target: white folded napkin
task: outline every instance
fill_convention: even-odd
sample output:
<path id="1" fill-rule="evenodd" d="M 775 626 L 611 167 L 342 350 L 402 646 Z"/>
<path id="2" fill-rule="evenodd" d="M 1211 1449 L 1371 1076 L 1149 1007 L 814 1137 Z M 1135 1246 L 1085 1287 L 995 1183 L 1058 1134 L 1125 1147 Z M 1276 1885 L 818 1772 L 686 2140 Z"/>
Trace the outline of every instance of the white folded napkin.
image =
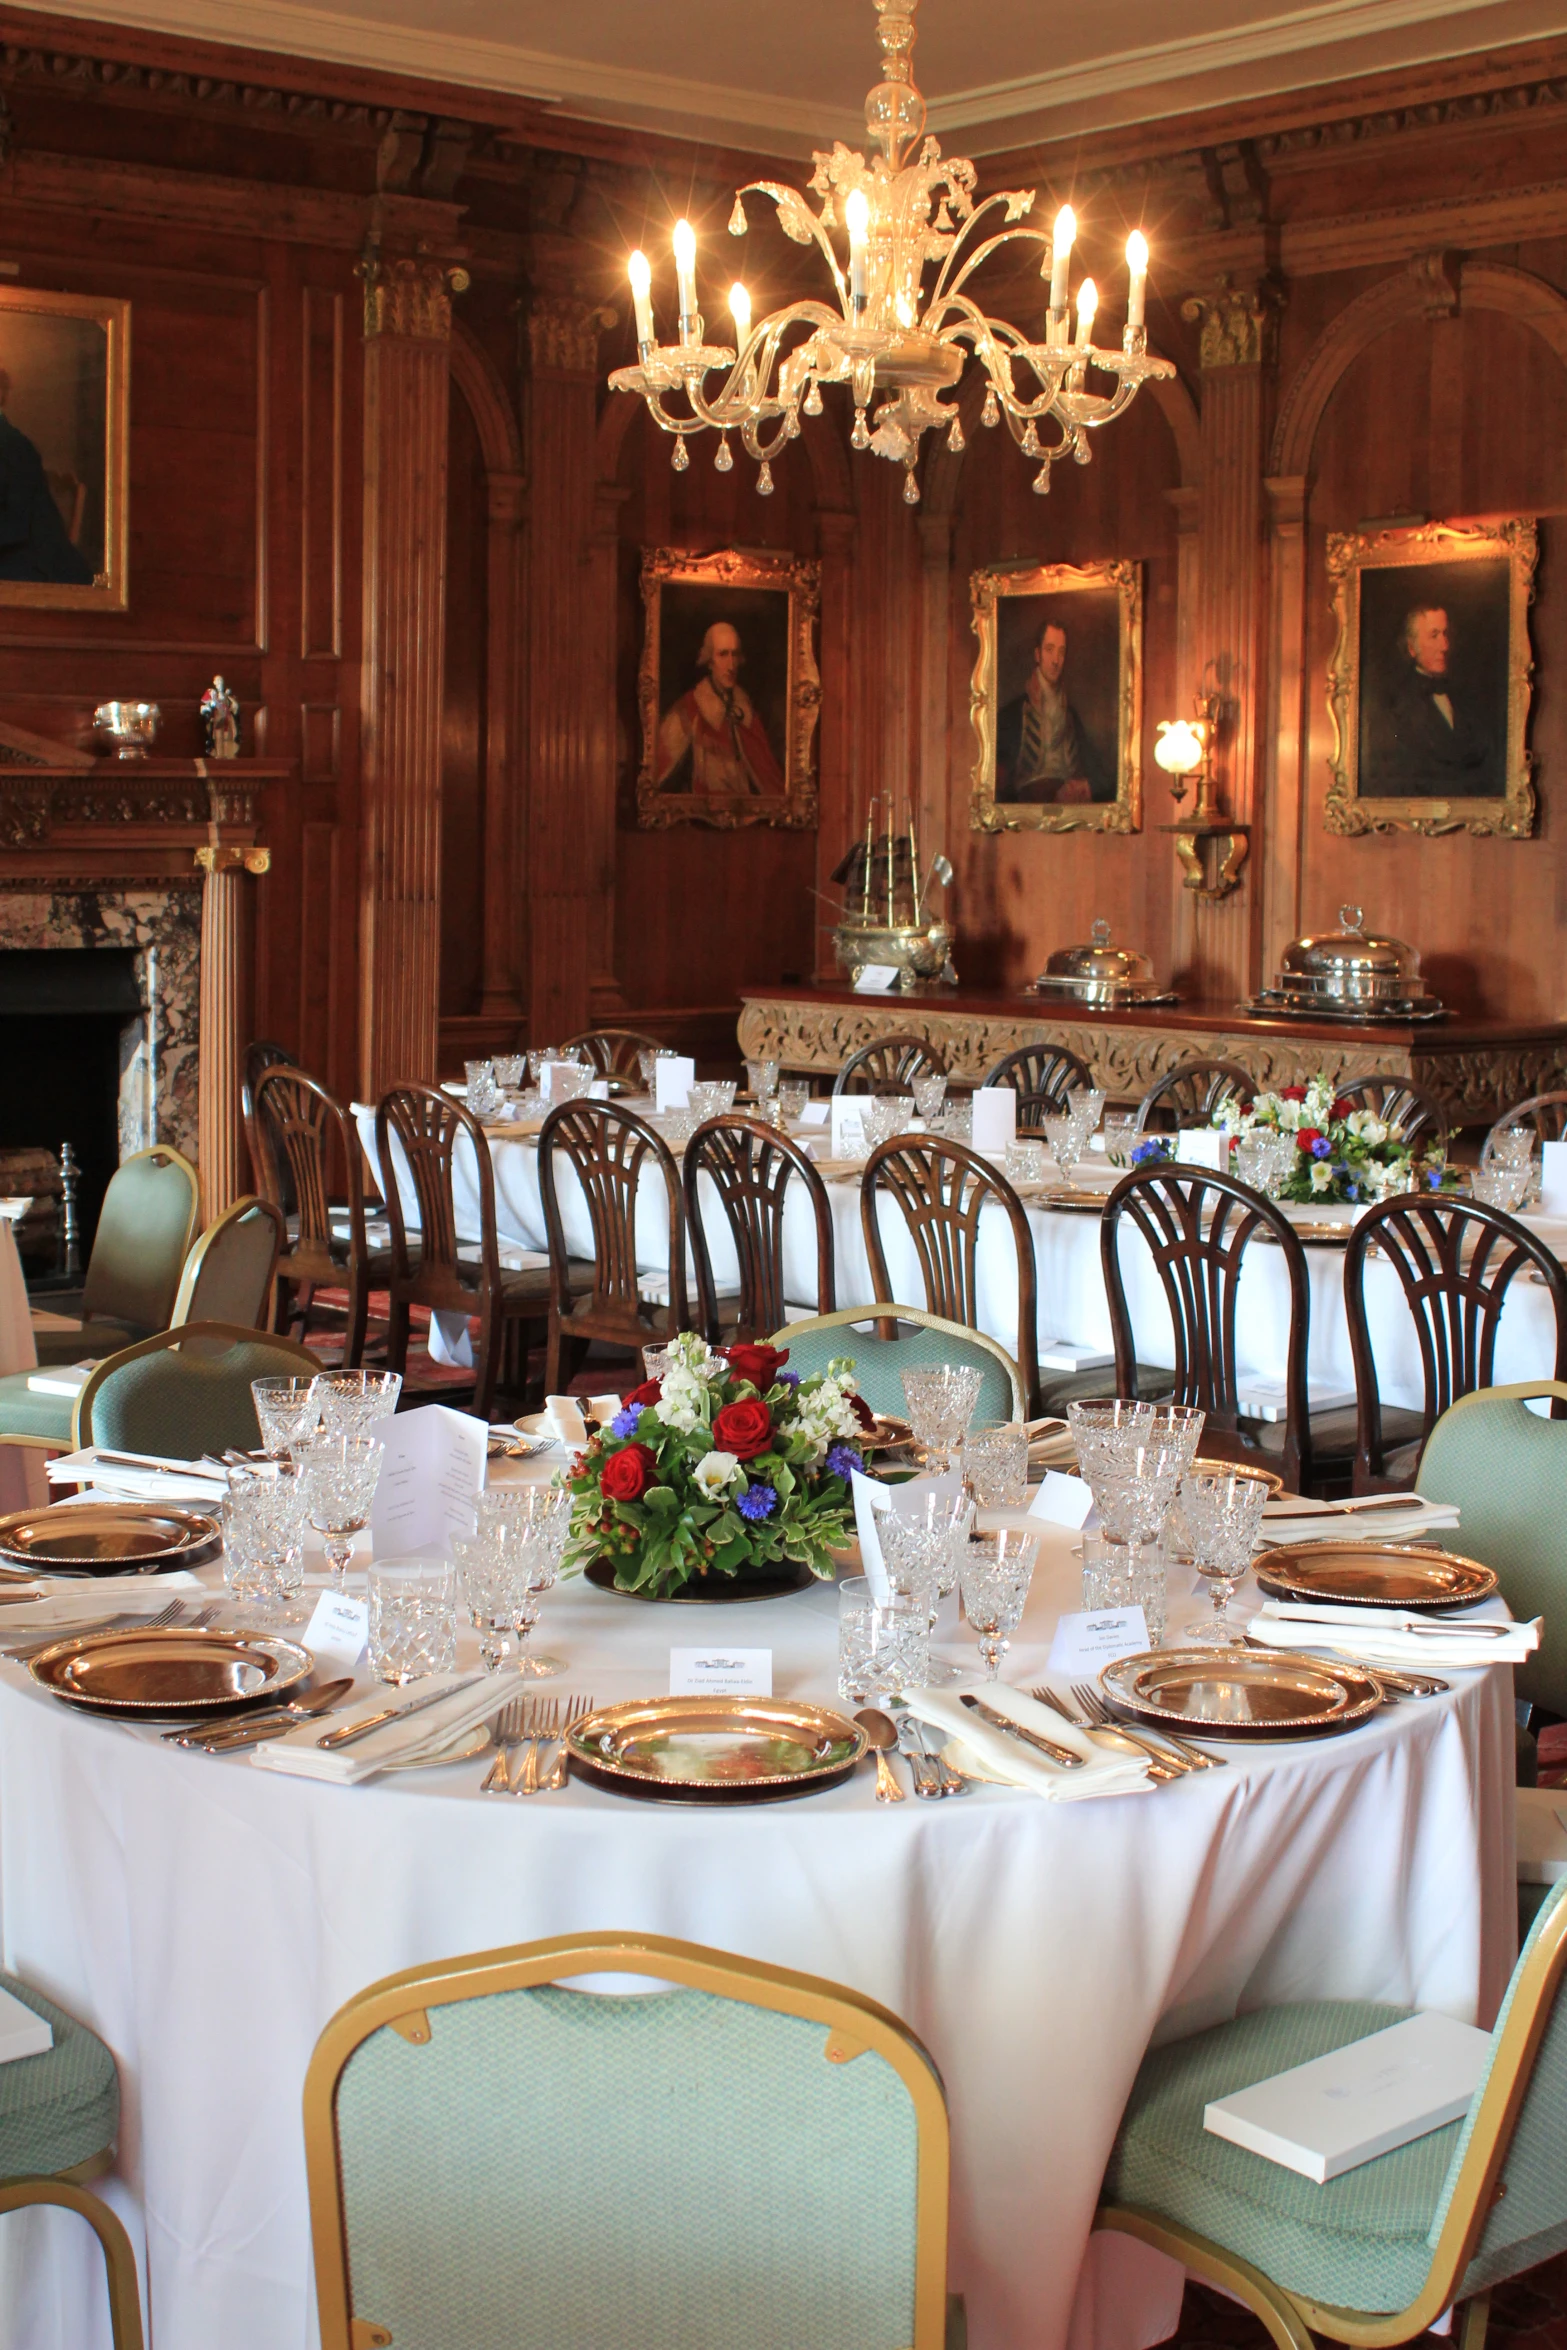
<path id="1" fill-rule="evenodd" d="M 582 1449 L 588 1442 L 588 1432 L 583 1413 L 576 1399 L 561 1394 L 546 1397 L 546 1412 L 550 1430 L 558 1441 L 574 1449 Z"/>
<path id="2" fill-rule="evenodd" d="M 1068 1467 L 1074 1463 L 1076 1455 L 1075 1437 L 1068 1422 L 1058 1418 L 1046 1417 L 1025 1423 L 1029 1431 L 1028 1456 L 1030 1471 Z"/>
<path id="3" fill-rule="evenodd" d="M 1315 1502 L 1299 1496 L 1279 1496 L 1264 1505 L 1261 1539 L 1265 1546 L 1348 1537 L 1352 1539 L 1398 1541 L 1459 1526 L 1461 1516 L 1456 1505 L 1430 1502 L 1416 1493 L 1369 1497 L 1338 1503 Z"/>
<path id="4" fill-rule="evenodd" d="M 1084 1755 L 1086 1767 L 1074 1770 L 1062 1767 L 988 1724 L 959 1702 L 960 1691 L 923 1689 L 905 1692 L 904 1702 L 917 1717 L 942 1731 L 960 1750 L 953 1767 L 963 1769 L 968 1758 L 975 1774 L 1057 1801 L 1136 1792 L 1154 1787 L 1143 1757 L 1126 1748 L 1102 1743 L 1049 1708 L 1003 1683 L 989 1683 L 975 1691 L 989 1707 L 1057 1745 Z"/>
<path id="5" fill-rule="evenodd" d="M 53 1457 L 46 1462 L 46 1476 L 51 1484 L 90 1485 L 93 1499 L 116 1499 L 193 1505 L 212 1510 L 227 1490 L 227 1469 L 221 1463 L 208 1459 L 182 1461 L 171 1457 L 109 1452 L 90 1447 L 77 1452 Z"/>
<path id="6" fill-rule="evenodd" d="M 329 1730 L 345 1727 L 405 1698 L 427 1697 L 438 1682 L 433 1678 L 410 1685 L 405 1691 L 381 1687 L 327 1718 L 304 1722 L 281 1738 L 259 1743 L 250 1753 L 256 1767 L 344 1786 L 354 1785 L 397 1762 L 438 1757 L 444 1750 L 461 1748 L 474 1728 L 498 1712 L 514 1692 L 514 1685 L 502 1675 L 464 1687 L 457 1686 L 467 1675 L 451 1674 L 438 1678 L 453 1685 L 452 1695 L 345 1747 L 323 1750 L 317 1741 Z"/>
<path id="7" fill-rule="evenodd" d="M 171 1597 L 204 1590 L 197 1576 L 185 1569 L 156 1576 L 128 1574 L 72 1578 L 68 1581 L 40 1578 L 36 1585 L 4 1588 L 7 1604 L 0 1608 L 0 1642 L 38 1636 L 55 1628 L 65 1635 L 84 1622 L 91 1623 L 109 1614 L 137 1613 L 150 1616 L 162 1611 Z"/>
<path id="8" fill-rule="evenodd" d="M 1331 1649 L 1337 1653 L 1372 1665 L 1407 1666 L 1435 1673 L 1522 1662 L 1539 1647 L 1543 1619 L 1515 1623 L 1494 1617 L 1436 1619 L 1414 1611 L 1363 1608 L 1314 1602 L 1266 1601 L 1246 1627 L 1251 1636 L 1265 1645 L 1283 1649 Z"/>

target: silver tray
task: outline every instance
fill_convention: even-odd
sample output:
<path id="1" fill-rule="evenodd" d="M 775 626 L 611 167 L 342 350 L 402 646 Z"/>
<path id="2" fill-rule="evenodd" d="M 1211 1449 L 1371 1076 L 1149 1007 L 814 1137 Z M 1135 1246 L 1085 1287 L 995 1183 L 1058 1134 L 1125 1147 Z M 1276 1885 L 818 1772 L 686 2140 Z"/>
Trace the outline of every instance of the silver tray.
<path id="1" fill-rule="evenodd" d="M 1102 1669 L 1099 1682 L 1110 1703 L 1139 1721 L 1208 1739 L 1229 1740 L 1291 1739 L 1341 1732 L 1369 1718 L 1383 1702 L 1384 1689 L 1367 1668 L 1292 1652 L 1225 1647 L 1207 1650 L 1173 1648 L 1134 1655 Z"/>
<path id="2" fill-rule="evenodd" d="M 1435 1547 L 1329 1539 L 1273 1547 L 1255 1569 L 1258 1586 L 1270 1597 L 1283 1600 L 1406 1610 L 1451 1610 L 1471 1607 L 1495 1594 L 1499 1579 L 1490 1566 Z"/>
<path id="3" fill-rule="evenodd" d="M 644 1799 L 718 1805 L 752 1804 L 814 1793 L 850 1777 L 867 1746 L 861 1727 L 830 1709 L 790 1699 L 662 1698 L 624 1702 L 597 1710 L 569 1732 L 567 1740 L 571 1771 L 603 1789 Z"/>
<path id="4" fill-rule="evenodd" d="M 267 1635 L 216 1631 L 132 1630 L 67 1636 L 31 1659 L 28 1670 L 41 1686 L 64 1701 L 97 1713 L 148 1720 L 206 1716 L 278 1699 L 307 1679 L 315 1667 L 311 1652 L 296 1643 Z"/>
<path id="5" fill-rule="evenodd" d="M 187 1509 L 165 1505 L 117 1501 L 58 1504 L 11 1513 L 0 1519 L 0 1562 L 49 1573 L 149 1573 L 187 1565 L 218 1543 L 221 1531 L 216 1519 Z"/>
<path id="6" fill-rule="evenodd" d="M 1351 1026 L 1434 1022 L 1448 1017 L 1448 1008 L 1437 998 L 1425 996 L 1363 1006 L 1336 1005 L 1331 1002 L 1307 1001 L 1280 991 L 1265 989 L 1236 1007 L 1241 1014 L 1251 1017 L 1297 1019 Z"/>

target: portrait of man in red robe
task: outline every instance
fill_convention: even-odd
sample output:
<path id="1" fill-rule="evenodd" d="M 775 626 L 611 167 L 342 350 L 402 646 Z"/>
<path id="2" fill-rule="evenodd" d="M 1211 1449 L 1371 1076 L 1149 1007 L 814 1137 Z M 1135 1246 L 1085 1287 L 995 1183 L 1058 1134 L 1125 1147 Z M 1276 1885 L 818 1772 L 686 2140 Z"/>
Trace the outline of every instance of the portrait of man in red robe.
<path id="1" fill-rule="evenodd" d="M 716 801 L 783 795 L 785 776 L 754 704 L 740 680 L 745 658 L 739 629 L 725 620 L 708 626 L 697 657 L 697 682 L 663 713 L 658 726 L 657 789 Z"/>

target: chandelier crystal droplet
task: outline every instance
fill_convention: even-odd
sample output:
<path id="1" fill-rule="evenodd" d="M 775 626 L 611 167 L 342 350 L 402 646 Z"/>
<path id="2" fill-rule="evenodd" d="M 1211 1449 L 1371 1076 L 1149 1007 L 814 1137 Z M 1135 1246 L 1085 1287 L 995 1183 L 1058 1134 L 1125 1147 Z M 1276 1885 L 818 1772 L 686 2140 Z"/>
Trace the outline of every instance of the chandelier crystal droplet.
<path id="1" fill-rule="evenodd" d="M 1080 225 L 1070 206 L 1062 206 L 1050 231 L 1027 224 L 1035 192 L 1007 190 L 978 201 L 976 167 L 925 135 L 925 105 L 912 76 L 917 0 L 875 0 L 882 76 L 865 101 L 871 158 L 840 145 L 816 154 L 807 193 L 779 182 L 755 181 L 737 191 L 727 227 L 735 237 L 747 234 L 746 194 L 770 199 L 786 237 L 816 252 L 830 282 L 822 298 L 794 301 L 753 322 L 743 286 L 730 291 L 734 343 L 708 342 L 697 294 L 697 239 L 688 221 L 676 223 L 677 340 L 657 341 L 649 259 L 634 251 L 628 265 L 636 317 L 637 361 L 610 374 L 610 386 L 643 398 L 659 427 L 677 437 L 673 466 L 687 468 L 686 435 L 704 428 L 735 435 L 758 466 L 757 492 L 772 493 L 771 462 L 800 430 L 800 417 L 822 414 L 821 385 L 847 385 L 855 410 L 851 442 L 905 468 L 905 499 L 919 500 L 916 469 L 925 432 L 946 430 L 951 451 L 963 449 L 956 391 L 971 357 L 985 372 L 982 425 L 1005 424 L 1025 457 L 1044 460 L 1034 487 L 1047 488 L 1050 463 L 1068 452 L 1081 465 L 1091 458 L 1090 434 L 1123 413 L 1144 381 L 1174 375 L 1172 364 L 1148 353 L 1144 318 L 1149 248 L 1140 229 L 1126 239 L 1127 300 L 1119 348 L 1098 347 L 1091 338 L 1102 305 L 1091 277 L 1072 290 L 1071 265 Z M 972 291 L 975 273 L 1007 245 L 1036 247 L 1048 293 L 1036 335 L 985 314 Z"/>

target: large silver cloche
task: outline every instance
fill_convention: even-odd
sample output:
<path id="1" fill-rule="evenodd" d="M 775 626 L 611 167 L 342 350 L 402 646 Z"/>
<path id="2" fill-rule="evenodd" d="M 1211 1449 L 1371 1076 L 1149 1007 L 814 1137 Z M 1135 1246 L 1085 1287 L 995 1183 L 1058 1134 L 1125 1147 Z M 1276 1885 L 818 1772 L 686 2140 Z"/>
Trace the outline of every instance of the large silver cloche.
<path id="1" fill-rule="evenodd" d="M 1171 992 L 1160 988 L 1150 959 L 1138 951 L 1112 946 L 1110 924 L 1102 919 L 1093 923 L 1090 943 L 1057 950 L 1048 957 L 1046 967 L 1034 984 L 1041 995 L 1071 998 L 1089 1005 L 1104 1008 L 1175 1001 Z"/>
<path id="2" fill-rule="evenodd" d="M 1431 1019 L 1443 1016 L 1446 1007 L 1423 987 L 1419 953 L 1403 941 L 1366 932 L 1360 907 L 1346 904 L 1339 909 L 1340 930 L 1297 939 L 1284 952 L 1275 986 L 1263 991 L 1249 1009 L 1265 1012 L 1363 1020 Z"/>

